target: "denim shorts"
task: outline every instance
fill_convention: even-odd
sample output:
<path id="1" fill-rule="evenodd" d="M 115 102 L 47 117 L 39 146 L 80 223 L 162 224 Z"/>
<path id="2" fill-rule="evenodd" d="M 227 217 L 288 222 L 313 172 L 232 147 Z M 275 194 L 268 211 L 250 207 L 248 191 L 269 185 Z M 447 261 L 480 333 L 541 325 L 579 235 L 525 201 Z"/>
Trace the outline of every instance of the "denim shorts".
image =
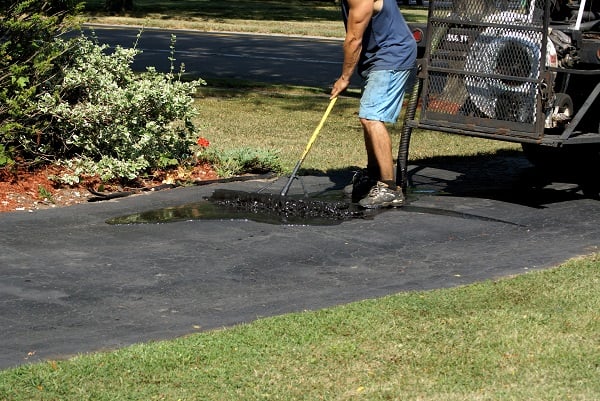
<path id="1" fill-rule="evenodd" d="M 407 87 L 411 88 L 415 77 L 415 69 L 409 69 L 405 70 L 381 70 L 371 71 L 363 81 L 359 112 L 359 118 L 390 123 L 395 123 L 399 117 L 405 93 Z"/>

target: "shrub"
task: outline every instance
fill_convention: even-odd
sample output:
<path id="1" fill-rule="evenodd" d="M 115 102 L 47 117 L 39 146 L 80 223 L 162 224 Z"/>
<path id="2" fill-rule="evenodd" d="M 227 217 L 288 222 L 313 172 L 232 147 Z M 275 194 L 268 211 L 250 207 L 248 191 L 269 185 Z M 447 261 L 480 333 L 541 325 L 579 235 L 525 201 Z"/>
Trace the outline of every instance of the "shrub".
<path id="1" fill-rule="evenodd" d="M 63 81 L 52 90 L 43 94 L 37 104 L 39 112 L 47 116 L 51 122 L 44 133 L 44 139 L 37 149 L 40 153 L 61 150 L 60 158 L 68 161 L 69 165 L 82 174 L 99 174 L 102 179 L 121 178 L 132 179 L 144 171 L 175 165 L 192 156 L 191 148 L 197 136 L 192 120 L 196 113 L 191 95 L 198 86 L 204 84 L 202 80 L 184 82 L 172 73 L 159 73 L 150 67 L 145 73 L 135 74 L 130 67 L 139 50 L 116 47 L 110 55 L 105 53 L 107 46 L 100 46 L 85 37 L 79 37 L 65 69 Z"/>
<path id="2" fill-rule="evenodd" d="M 81 7 L 76 0 L 13 0 L 15 1 L 0 1 L 0 141 L 4 146 L 4 152 L 14 154 L 23 151 L 20 142 L 22 137 L 35 141 L 44 124 L 37 113 L 35 103 L 37 96 L 60 78 L 60 68 L 56 61 L 64 50 L 57 47 L 54 38 L 74 26 L 75 22 L 72 17 Z"/>
<path id="3" fill-rule="evenodd" d="M 152 170 L 181 165 L 194 160 L 193 150 L 198 136 L 192 120 L 196 113 L 191 94 L 205 81 L 199 80 L 183 82 L 180 74 L 175 74 L 173 64 L 169 73 L 159 73 L 153 67 L 142 73 L 136 73 L 130 68 L 138 51 L 135 47 L 110 49 L 83 36 L 65 40 L 60 35 L 75 26 L 72 17 L 81 7 L 76 0 L 36 0 L 0 1 L 0 167 L 11 165 L 17 160 L 22 163 L 59 162 L 71 168 L 74 174 L 58 178 L 67 183 L 76 183 L 82 175 L 95 175 L 106 181 L 114 178 L 131 180 Z M 244 149 L 220 155 L 211 150 L 213 162 L 224 177 L 248 171 L 280 170 L 277 158 L 267 152 Z M 171 47 L 173 52 L 175 40 L 173 35 Z"/>
<path id="4" fill-rule="evenodd" d="M 163 74 L 151 69 L 141 74 L 135 74 L 130 67 L 138 50 L 118 47 L 111 52 L 104 46 L 82 36 L 68 40 L 59 39 L 61 34 L 74 27 L 71 15 L 76 14 L 80 7 L 75 0 L 24 0 L 0 2 L 0 139 L 2 145 L 0 163 L 5 164 L 14 159 L 30 163 L 37 161 L 62 161 L 72 167 L 76 173 L 69 181 L 76 181 L 79 174 L 96 174 L 107 180 L 113 178 L 133 178 L 145 170 L 178 164 L 192 153 L 190 146 L 194 143 L 195 129 L 191 121 L 195 111 L 191 94 L 203 81 L 182 82 L 173 72 Z"/>

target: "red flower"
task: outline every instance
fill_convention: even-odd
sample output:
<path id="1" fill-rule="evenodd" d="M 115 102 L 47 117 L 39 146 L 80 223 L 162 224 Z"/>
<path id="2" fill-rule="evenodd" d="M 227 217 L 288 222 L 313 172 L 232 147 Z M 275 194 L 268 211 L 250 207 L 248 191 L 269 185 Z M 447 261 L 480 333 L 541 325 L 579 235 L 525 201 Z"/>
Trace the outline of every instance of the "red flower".
<path id="1" fill-rule="evenodd" d="M 210 143 L 207 139 L 203 137 L 199 137 L 197 140 L 197 144 L 201 147 L 203 148 L 207 148 L 210 144 Z"/>

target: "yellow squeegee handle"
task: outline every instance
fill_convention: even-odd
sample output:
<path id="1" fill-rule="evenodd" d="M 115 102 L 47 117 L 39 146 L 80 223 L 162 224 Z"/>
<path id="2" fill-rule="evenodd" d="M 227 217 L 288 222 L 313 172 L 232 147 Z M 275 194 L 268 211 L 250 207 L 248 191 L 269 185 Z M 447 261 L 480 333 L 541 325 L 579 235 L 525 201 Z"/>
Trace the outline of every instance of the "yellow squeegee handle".
<path id="1" fill-rule="evenodd" d="M 302 163 L 308 154 L 320 131 L 328 117 L 337 99 L 337 95 L 336 97 L 332 98 L 320 122 L 314 131 L 306 146 L 304 151 L 296 164 L 290 177 L 280 194 L 282 196 L 286 196 L 292 183 Z"/>
<path id="2" fill-rule="evenodd" d="M 302 161 L 305 159 L 308 153 L 316 139 L 318 135 L 329 115 L 338 97 L 331 98 L 331 100 L 319 124 L 314 131 L 300 159 Z"/>

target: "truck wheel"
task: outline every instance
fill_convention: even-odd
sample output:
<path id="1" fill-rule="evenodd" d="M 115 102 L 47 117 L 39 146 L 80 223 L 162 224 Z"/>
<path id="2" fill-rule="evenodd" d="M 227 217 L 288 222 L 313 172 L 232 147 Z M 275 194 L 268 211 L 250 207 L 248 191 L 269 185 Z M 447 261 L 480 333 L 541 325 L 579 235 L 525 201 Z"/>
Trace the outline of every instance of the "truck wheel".
<path id="1" fill-rule="evenodd" d="M 578 166 L 586 166 L 592 164 L 600 165 L 600 148 L 596 145 L 575 145 L 560 147 L 543 146 L 536 144 L 523 143 L 522 146 L 523 151 L 528 160 L 537 167 L 547 170 L 568 169 Z M 573 99 L 567 94 L 563 93 L 556 93 L 553 114 L 561 117 L 556 128 L 546 129 L 546 133 L 551 134 L 559 134 L 565 129 L 565 125 L 569 122 L 574 115 Z"/>

